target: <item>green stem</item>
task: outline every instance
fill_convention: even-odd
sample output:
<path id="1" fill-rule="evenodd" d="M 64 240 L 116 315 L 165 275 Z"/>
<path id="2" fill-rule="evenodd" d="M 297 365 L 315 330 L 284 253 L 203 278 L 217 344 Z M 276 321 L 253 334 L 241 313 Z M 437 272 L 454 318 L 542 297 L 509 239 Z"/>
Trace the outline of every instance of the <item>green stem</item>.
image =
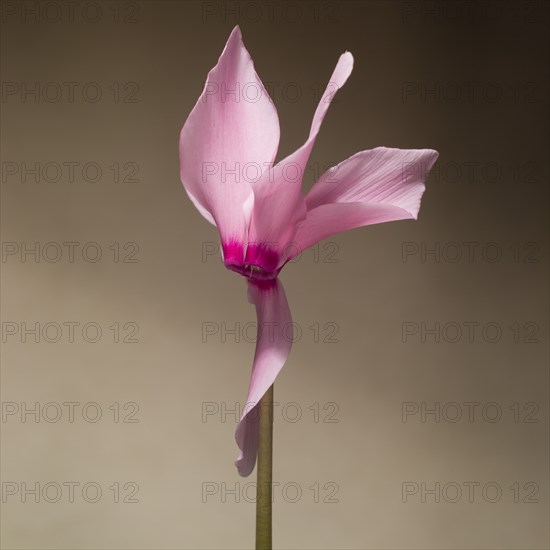
<path id="1" fill-rule="evenodd" d="M 259 441 L 258 450 L 257 473 L 256 516 L 256 550 L 272 550 L 272 456 L 273 434 L 273 384 L 259 402 Z"/>

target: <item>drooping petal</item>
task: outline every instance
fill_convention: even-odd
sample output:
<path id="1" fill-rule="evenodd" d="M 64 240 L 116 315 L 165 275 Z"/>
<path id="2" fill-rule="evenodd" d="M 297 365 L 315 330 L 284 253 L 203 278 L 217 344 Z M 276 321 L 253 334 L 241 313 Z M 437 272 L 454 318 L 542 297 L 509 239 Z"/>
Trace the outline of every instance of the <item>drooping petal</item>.
<path id="1" fill-rule="evenodd" d="M 325 91 L 320 100 L 314 115 L 308 139 L 300 148 L 263 174 L 262 178 L 253 185 L 254 195 L 254 206 L 249 235 L 249 247 L 247 251 L 246 263 L 255 264 L 265 269 L 272 271 L 281 266 L 285 260 L 298 223 L 305 218 L 307 209 L 302 194 L 302 179 L 305 172 L 311 151 L 323 120 L 334 95 L 339 88 L 344 85 L 353 68 L 353 56 L 349 51 L 341 55 Z"/>
<path id="2" fill-rule="evenodd" d="M 324 174 L 305 197 L 308 210 L 306 219 L 298 226 L 294 240 L 293 256 L 328 236 L 357 227 L 379 223 L 404 219 L 416 219 L 418 214 L 427 176 L 438 156 L 437 151 L 429 149 L 415 150 L 408 150 L 381 147 L 360 152 L 341 163 Z"/>
<path id="3" fill-rule="evenodd" d="M 243 253 L 253 201 L 251 183 L 274 160 L 278 147 L 280 131 L 276 109 L 256 72 L 250 55 L 243 45 L 240 29 L 237 25 L 233 30 L 216 66 L 209 72 L 204 90 L 182 128 L 179 146 L 181 180 L 192 201 L 206 218 L 217 225 L 220 232 L 226 261 L 232 261 L 232 257 Z"/>
<path id="4" fill-rule="evenodd" d="M 257 404 L 272 384 L 286 361 L 291 348 L 293 331 L 291 315 L 283 286 L 278 279 L 262 281 L 249 281 L 248 297 L 250 302 L 255 304 L 257 317 L 257 333 L 256 348 L 249 386 L 246 406 L 236 431 L 236 440 L 240 450 L 239 457 L 235 463 L 241 476 L 247 476 L 253 471 L 257 455 L 260 406 Z"/>

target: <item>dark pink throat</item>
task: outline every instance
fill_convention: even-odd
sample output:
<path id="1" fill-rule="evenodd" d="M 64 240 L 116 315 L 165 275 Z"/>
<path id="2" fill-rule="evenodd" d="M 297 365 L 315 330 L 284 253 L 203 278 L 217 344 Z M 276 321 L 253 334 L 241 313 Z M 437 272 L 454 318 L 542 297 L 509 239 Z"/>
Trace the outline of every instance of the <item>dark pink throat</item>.
<path id="1" fill-rule="evenodd" d="M 276 279 L 281 269 L 278 265 L 279 261 L 279 255 L 274 249 L 262 244 L 249 244 L 245 253 L 242 244 L 236 242 L 226 243 L 222 244 L 223 248 L 224 262 L 226 268 L 238 273 L 250 280 L 261 282 L 272 281 Z"/>
<path id="2" fill-rule="evenodd" d="M 250 279 L 261 281 L 273 280 L 277 278 L 279 271 L 267 271 L 262 268 L 255 265 L 246 264 L 244 265 L 226 264 L 226 268 L 236 272 Z"/>

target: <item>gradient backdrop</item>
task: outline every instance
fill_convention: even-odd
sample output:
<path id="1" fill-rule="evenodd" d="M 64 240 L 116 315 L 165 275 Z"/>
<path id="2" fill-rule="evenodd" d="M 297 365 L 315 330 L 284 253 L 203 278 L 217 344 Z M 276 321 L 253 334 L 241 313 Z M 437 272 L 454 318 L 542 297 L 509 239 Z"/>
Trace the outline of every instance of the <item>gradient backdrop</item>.
<path id="1" fill-rule="evenodd" d="M 321 130 L 304 180 L 307 188 L 324 169 L 358 151 L 378 146 L 437 149 L 441 156 L 429 180 L 418 220 L 372 226 L 327 239 L 281 273 L 295 322 L 296 342 L 275 388 L 274 539 L 277 549 L 548 549 L 548 4 L 543 2 L 280 2 L 267 2 L 25 2 L 2 2 L 2 425 L 2 548 L 186 549 L 251 548 L 254 542 L 254 477 L 239 479 L 234 466 L 236 410 L 243 405 L 254 348 L 254 308 L 246 301 L 246 284 L 219 262 L 217 232 L 194 210 L 179 181 L 177 137 L 234 25 L 239 24 L 260 76 L 272 92 L 282 127 L 279 159 L 303 143 L 318 99 L 341 53 L 349 49 L 356 59 L 353 74 L 332 105 Z"/>

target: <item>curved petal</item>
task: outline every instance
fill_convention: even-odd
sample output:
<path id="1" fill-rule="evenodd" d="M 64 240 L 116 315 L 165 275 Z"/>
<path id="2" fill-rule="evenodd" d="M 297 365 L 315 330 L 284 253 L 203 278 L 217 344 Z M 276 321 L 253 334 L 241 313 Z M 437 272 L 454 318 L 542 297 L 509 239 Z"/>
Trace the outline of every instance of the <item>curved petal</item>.
<path id="1" fill-rule="evenodd" d="M 380 147 L 374 149 L 360 152 L 341 163 L 324 174 L 306 196 L 305 200 L 308 208 L 306 219 L 298 226 L 294 241 L 293 256 L 319 241 L 333 234 L 361 226 L 404 219 L 416 219 L 425 187 L 424 181 L 438 156 L 437 151 L 429 149 L 415 150 L 408 150 Z"/>
<path id="2" fill-rule="evenodd" d="M 280 135 L 278 116 L 274 105 L 257 74 L 252 59 L 243 44 L 240 29 L 236 25 L 230 36 L 216 66 L 209 72 L 204 90 L 182 128 L 179 145 L 181 180 L 192 201 L 209 221 L 214 221 L 220 231 L 226 261 L 246 244 L 249 220 L 253 202 L 251 183 L 275 159 Z"/>
<path id="3" fill-rule="evenodd" d="M 267 270 L 273 271 L 284 263 L 289 244 L 292 240 L 298 223 L 305 218 L 307 209 L 301 191 L 302 179 L 314 144 L 322 122 L 335 93 L 345 83 L 353 68 L 353 55 L 349 52 L 345 52 L 340 57 L 325 91 L 318 105 L 314 115 L 308 139 L 300 148 L 263 174 L 262 178 L 253 186 L 254 194 L 254 206 L 249 234 L 249 247 L 247 251 L 246 263 L 258 265 Z"/>
<path id="4" fill-rule="evenodd" d="M 248 300 L 256 306 L 257 320 L 257 335 L 256 348 L 248 392 L 247 403 L 237 429 L 235 437 L 240 450 L 239 456 L 235 463 L 241 476 L 248 476 L 253 471 L 257 455 L 259 420 L 259 401 L 273 383 L 286 361 L 292 345 L 292 330 L 287 330 L 293 326 L 290 311 L 283 286 L 278 279 L 260 282 L 249 280 Z"/>

